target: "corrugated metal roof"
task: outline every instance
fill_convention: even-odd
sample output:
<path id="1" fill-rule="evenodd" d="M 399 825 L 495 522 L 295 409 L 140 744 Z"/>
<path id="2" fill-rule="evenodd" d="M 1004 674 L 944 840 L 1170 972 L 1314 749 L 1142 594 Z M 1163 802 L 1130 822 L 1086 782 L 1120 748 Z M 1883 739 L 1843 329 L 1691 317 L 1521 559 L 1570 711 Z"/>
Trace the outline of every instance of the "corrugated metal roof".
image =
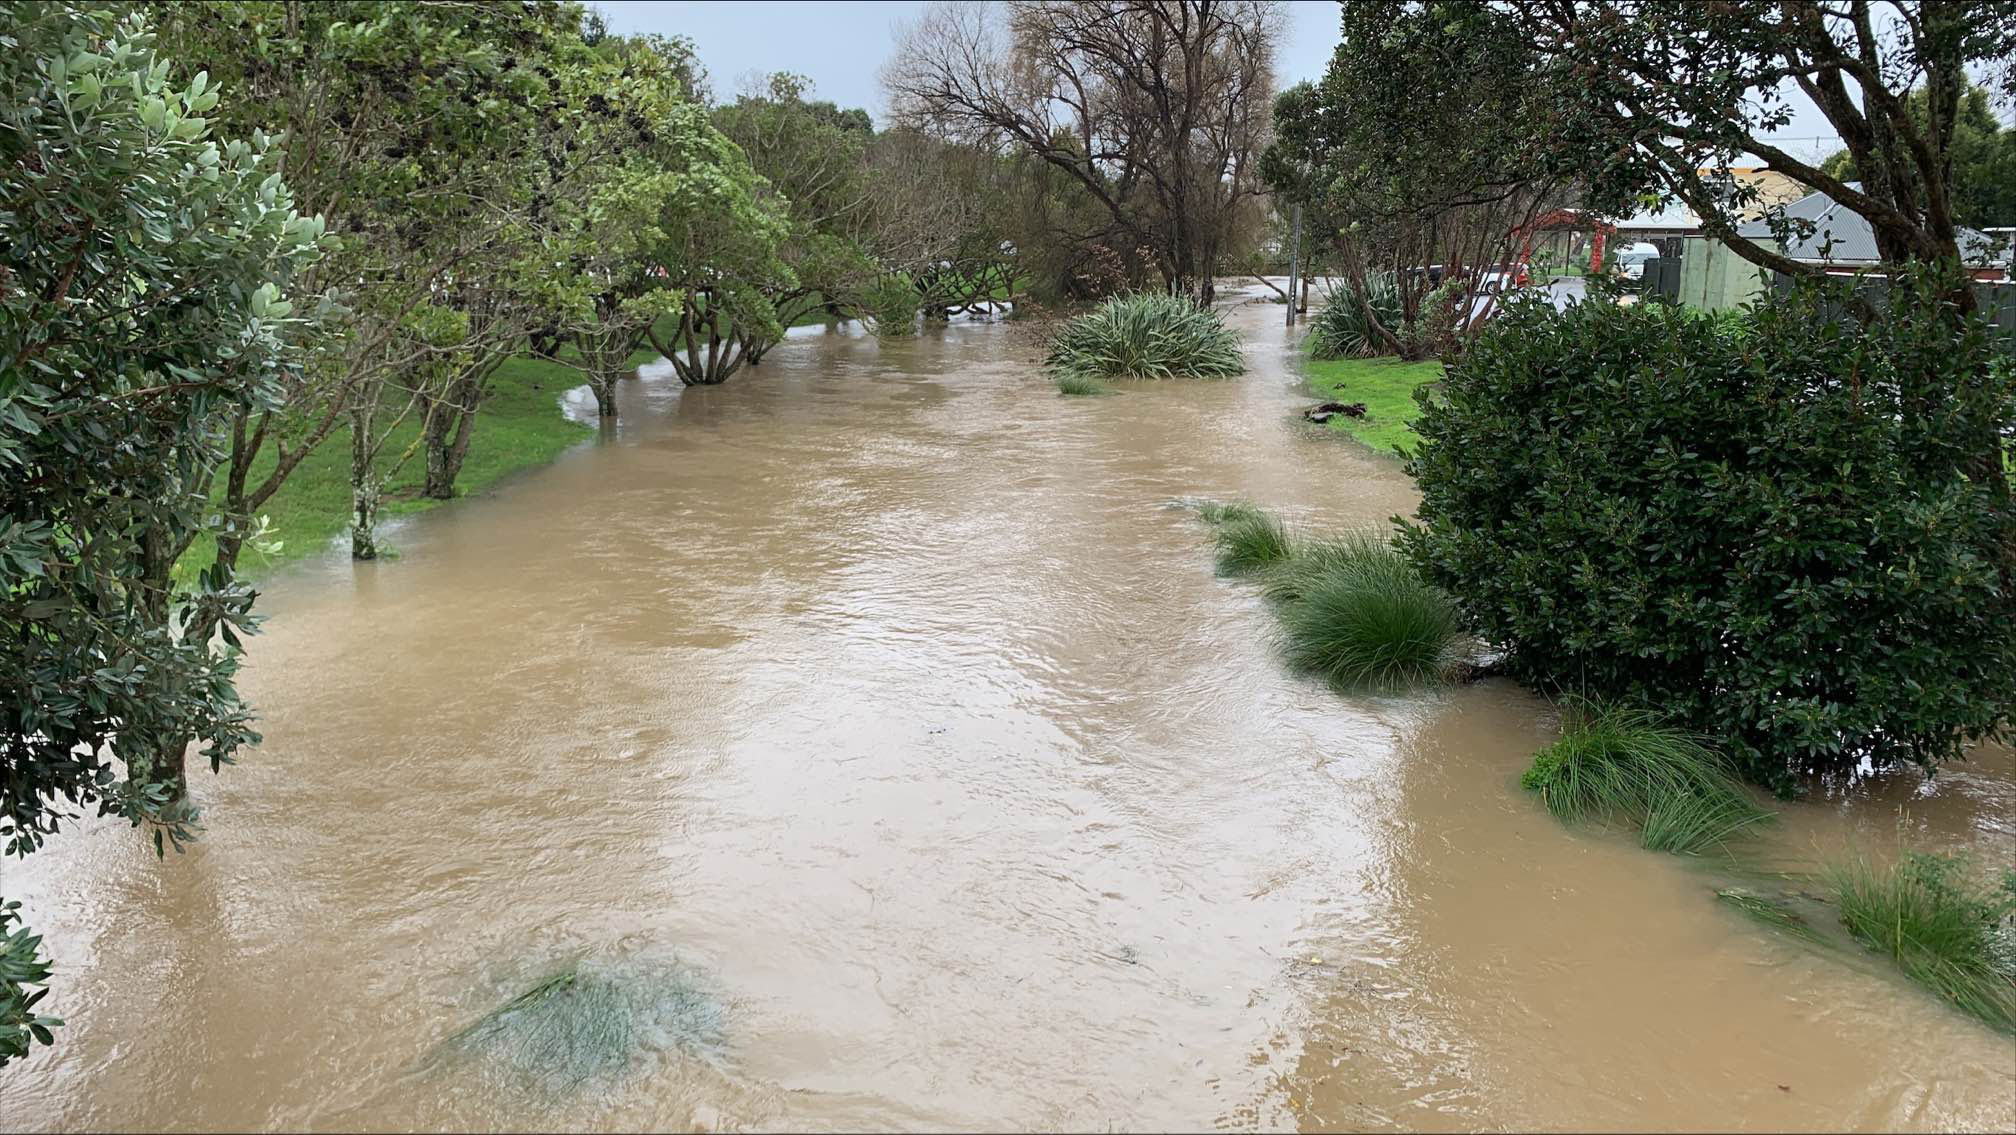
<path id="1" fill-rule="evenodd" d="M 1873 264 L 1880 260 L 1871 222 L 1823 192 L 1814 192 L 1784 207 L 1785 218 L 1812 221 L 1812 232 L 1806 236 L 1795 230 L 1784 241 L 1786 255 L 1797 261 L 1846 265 Z M 1984 265 L 1997 262 L 1991 251 L 1993 242 L 1987 235 L 1971 229 L 1961 229 L 1958 242 L 1967 263 Z M 1770 225 L 1762 220 L 1745 223 L 1736 229 L 1737 236 L 1752 240 L 1775 239 Z"/>

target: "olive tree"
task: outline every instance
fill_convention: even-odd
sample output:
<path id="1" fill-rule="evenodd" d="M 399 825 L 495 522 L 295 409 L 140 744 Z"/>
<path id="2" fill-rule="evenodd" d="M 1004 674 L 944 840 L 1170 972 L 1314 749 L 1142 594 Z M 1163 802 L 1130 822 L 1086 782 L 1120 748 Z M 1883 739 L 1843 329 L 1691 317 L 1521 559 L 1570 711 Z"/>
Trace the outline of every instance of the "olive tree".
<path id="1" fill-rule="evenodd" d="M 182 753 L 194 743 L 216 768 L 258 737 L 234 684 L 241 636 L 253 629 L 252 594 L 219 562 L 183 586 L 166 571 L 175 549 L 209 524 L 206 483 L 230 452 L 234 422 L 276 408 L 298 375 L 303 317 L 286 297 L 326 244 L 322 221 L 297 213 L 267 136 L 219 141 L 207 117 L 221 99 L 206 73 L 182 74 L 158 50 L 144 13 L 101 5 L 0 4 L 0 375 L 0 835 L 6 854 L 29 854 L 82 806 L 154 826 L 155 843 L 186 838 L 194 817 L 182 794 Z M 0 1062 L 48 1039 L 50 1025 L 21 986 L 45 978 L 11 909 L 0 920 Z"/>
<path id="2" fill-rule="evenodd" d="M 745 153 L 752 169 L 763 181 L 762 200 L 785 219 L 786 229 L 778 248 L 778 261 L 791 269 L 789 275 L 758 280 L 778 318 L 770 332 L 759 322 L 743 328 L 748 362 L 756 364 L 787 328 L 825 303 L 857 307 L 860 296 L 880 274 L 863 243 L 869 211 L 881 188 L 864 160 L 875 135 L 868 113 L 811 98 L 811 83 L 802 76 L 779 72 L 714 111 L 714 124 Z"/>
<path id="3" fill-rule="evenodd" d="M 238 524 L 218 545 L 219 559 L 236 560 L 239 532 L 312 451 L 345 425 L 351 433 L 354 556 L 373 557 L 377 500 L 390 472 L 376 463 L 394 426 L 421 420 L 432 496 L 449 495 L 491 372 L 525 335 L 537 300 L 517 266 L 529 250 L 546 174 L 548 124 L 567 116 L 557 56 L 582 37 L 582 11 L 570 4 L 439 4 L 405 0 L 219 0 L 161 9 L 163 42 L 183 57 L 198 59 L 245 96 L 219 111 L 233 128 L 265 127 L 280 138 L 281 164 L 302 208 L 324 216 L 342 243 L 303 283 L 335 300 L 332 331 L 280 403 L 251 413 L 237 430 L 219 504 Z"/>

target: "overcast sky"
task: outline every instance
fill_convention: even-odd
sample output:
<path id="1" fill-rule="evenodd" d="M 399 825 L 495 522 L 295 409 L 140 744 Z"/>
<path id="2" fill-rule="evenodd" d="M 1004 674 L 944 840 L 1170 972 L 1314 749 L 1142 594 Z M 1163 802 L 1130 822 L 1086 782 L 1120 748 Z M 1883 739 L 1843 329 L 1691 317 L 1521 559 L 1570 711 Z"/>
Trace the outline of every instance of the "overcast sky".
<path id="1" fill-rule="evenodd" d="M 803 74 L 813 81 L 817 94 L 844 107 L 867 107 L 880 123 L 885 107 L 876 74 L 893 49 L 896 29 L 928 6 L 921 0 L 776 0 L 772 2 L 724 2 L 720 0 L 589 0 L 606 15 L 611 31 L 685 36 L 694 41 L 717 98 L 733 97 L 748 77 L 782 70 Z M 1320 77 L 1339 38 L 1338 6 L 1333 0 L 1289 0 L 1287 33 L 1276 53 L 1277 86 Z M 1825 118 L 1794 89 L 1796 118 L 1780 137 L 1785 149 L 1799 156 L 1823 155 L 1839 147 Z M 1828 135 L 1828 141 L 1816 144 L 1810 136 Z"/>

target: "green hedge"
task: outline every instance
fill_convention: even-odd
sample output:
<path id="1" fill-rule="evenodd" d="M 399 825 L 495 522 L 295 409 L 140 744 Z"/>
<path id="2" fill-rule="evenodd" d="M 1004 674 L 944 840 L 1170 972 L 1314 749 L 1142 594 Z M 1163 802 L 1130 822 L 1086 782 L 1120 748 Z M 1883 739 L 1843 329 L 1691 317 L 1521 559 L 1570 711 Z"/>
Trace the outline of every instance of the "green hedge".
<path id="1" fill-rule="evenodd" d="M 1722 742 L 1751 776 L 1784 787 L 1790 773 L 1915 763 L 1929 768 L 2007 726 L 2016 698 L 2016 528 L 1998 455 L 2016 429 L 2016 368 L 1991 353 L 1979 320 L 1958 331 L 1923 280 L 1898 290 L 1888 318 L 1868 328 L 1832 317 L 1817 295 L 1773 297 L 1747 321 L 1707 318 L 1665 305 L 1512 305 L 1450 373 L 1415 425 L 1425 444 L 1410 463 L 1424 498 L 1403 543 L 1424 574 L 1456 596 L 1475 630 L 1508 649 L 1511 672 L 1537 685 L 1649 706 Z"/>

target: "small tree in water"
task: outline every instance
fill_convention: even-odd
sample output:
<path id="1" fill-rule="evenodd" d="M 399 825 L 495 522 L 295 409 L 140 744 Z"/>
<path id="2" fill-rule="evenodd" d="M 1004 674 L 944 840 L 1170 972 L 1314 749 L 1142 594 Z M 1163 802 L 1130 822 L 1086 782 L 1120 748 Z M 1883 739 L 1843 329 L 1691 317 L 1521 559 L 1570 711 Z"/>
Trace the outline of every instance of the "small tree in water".
<path id="1" fill-rule="evenodd" d="M 196 741 L 215 767 L 258 738 L 234 686 L 239 635 L 252 629 L 251 593 L 220 563 L 187 587 L 171 582 L 172 555 L 209 522 L 206 493 L 229 444 L 227 424 L 240 409 L 273 406 L 296 364 L 293 342 L 302 326 L 282 290 L 319 254 L 321 221 L 297 215 L 259 134 L 249 142 L 211 140 L 204 116 L 219 101 L 205 74 L 173 79 L 141 15 L 85 6 L 0 3 L 0 24 L 12 41 L 0 64 L 0 348 L 0 686 L 0 837 L 6 854 L 29 854 L 68 817 L 59 799 L 155 825 L 156 848 L 187 835 L 193 815 L 183 801 L 183 750 Z M 50 1036 L 23 987 L 45 977 L 10 912 L 0 920 L 0 1064 Z"/>

